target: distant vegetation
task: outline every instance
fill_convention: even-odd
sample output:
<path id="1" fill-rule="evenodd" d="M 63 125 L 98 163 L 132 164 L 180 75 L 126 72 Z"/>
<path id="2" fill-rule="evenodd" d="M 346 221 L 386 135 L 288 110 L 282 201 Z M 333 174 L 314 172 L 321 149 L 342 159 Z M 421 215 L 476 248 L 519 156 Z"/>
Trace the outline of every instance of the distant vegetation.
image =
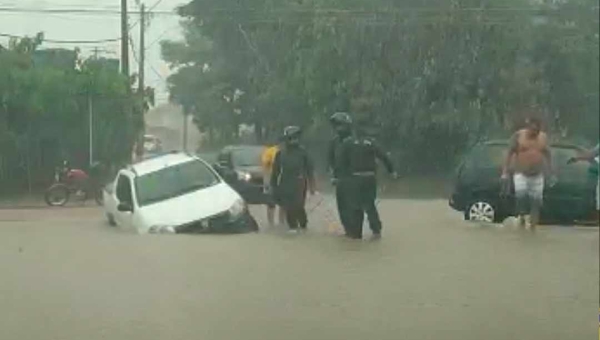
<path id="1" fill-rule="evenodd" d="M 44 40 L 41 34 L 33 38 L 14 39 L 6 46 L 0 46 L 0 195 L 14 190 L 21 191 L 46 185 L 52 179 L 54 167 L 60 164 L 61 160 L 69 160 L 73 166 L 85 168 L 89 165 L 89 109 L 91 104 L 94 115 L 94 161 L 109 162 L 124 162 L 130 157 L 135 135 L 141 126 L 139 112 L 149 104 L 138 95 L 129 94 L 130 80 L 120 74 L 113 61 L 93 58 L 81 60 L 76 50 L 39 50 Z"/>
<path id="2" fill-rule="evenodd" d="M 258 127 L 258 138 L 270 138 L 288 124 L 298 124 L 307 128 L 311 141 L 320 145 L 326 138 L 326 117 L 341 109 L 366 119 L 379 137 L 411 171 L 447 171 L 468 146 L 479 140 L 495 137 L 506 137 L 524 115 L 534 111 L 542 114 L 553 136 L 593 142 L 597 139 L 599 115 L 598 30 L 598 0 L 542 1 L 510 0 L 501 1 L 477 0 L 390 1 L 386 0 L 313 0 L 283 1 L 247 0 L 196 0 L 178 9 L 183 21 L 185 41 L 167 41 L 162 44 L 164 58 L 177 72 L 169 78 L 172 100 L 195 116 L 198 127 L 217 140 L 227 141 L 236 140 L 239 123 L 248 123 Z"/>

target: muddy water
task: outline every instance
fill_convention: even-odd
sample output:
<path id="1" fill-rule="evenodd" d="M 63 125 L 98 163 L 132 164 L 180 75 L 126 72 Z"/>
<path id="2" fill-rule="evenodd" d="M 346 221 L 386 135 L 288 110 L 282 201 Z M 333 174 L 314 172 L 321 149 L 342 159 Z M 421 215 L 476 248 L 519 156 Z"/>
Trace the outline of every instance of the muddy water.
<path id="1" fill-rule="evenodd" d="M 216 236 L 139 236 L 129 234 L 104 226 L 100 212 L 92 209 L 0 211 L 0 339 L 174 339 L 255 339 L 260 340 L 279 339 L 394 339 L 499 339 L 591 339 L 598 335 L 598 229 L 570 229 L 547 227 L 533 235 L 512 230 L 467 225 L 441 201 L 385 200 L 381 205 L 386 226 L 384 239 L 380 243 L 347 241 L 328 234 L 323 209 L 318 207 L 312 215 L 312 231 L 296 238 L 285 235 L 281 229 L 267 230 L 260 234 Z"/>

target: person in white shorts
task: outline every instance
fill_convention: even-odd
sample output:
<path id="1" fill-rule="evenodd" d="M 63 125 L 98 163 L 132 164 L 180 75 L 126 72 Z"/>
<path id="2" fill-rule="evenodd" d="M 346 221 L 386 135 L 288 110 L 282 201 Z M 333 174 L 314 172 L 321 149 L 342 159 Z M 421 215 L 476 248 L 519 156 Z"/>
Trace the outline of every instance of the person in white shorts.
<path id="1" fill-rule="evenodd" d="M 527 227 L 533 231 L 539 222 L 540 212 L 543 202 L 543 197 L 545 182 L 545 173 L 550 172 L 552 174 L 551 155 L 546 133 L 541 130 L 541 120 L 534 118 L 527 119 L 525 128 L 516 132 L 511 139 L 509 148 L 504 165 L 502 174 L 502 178 L 505 182 L 510 179 L 509 172 L 509 166 L 514 160 L 514 174 L 513 178 L 517 203 L 517 213 L 521 227 Z"/>
<path id="2" fill-rule="evenodd" d="M 598 169 L 599 158 L 600 148 L 600 144 L 597 144 L 596 147 L 591 150 L 582 153 L 578 156 L 570 159 L 569 162 L 570 164 L 574 163 L 578 161 L 583 161 L 596 162 L 595 166 L 596 172 Z M 597 172 L 596 174 L 598 177 L 596 188 L 596 221 L 600 220 L 600 177 Z"/>

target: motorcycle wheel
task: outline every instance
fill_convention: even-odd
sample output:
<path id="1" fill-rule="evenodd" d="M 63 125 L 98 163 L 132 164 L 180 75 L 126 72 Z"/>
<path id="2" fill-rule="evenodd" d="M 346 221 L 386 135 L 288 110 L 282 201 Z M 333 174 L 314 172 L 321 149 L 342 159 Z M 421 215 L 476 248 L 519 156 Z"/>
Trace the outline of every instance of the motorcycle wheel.
<path id="1" fill-rule="evenodd" d="M 45 200 L 48 205 L 53 207 L 57 207 L 64 206 L 68 203 L 70 196 L 70 192 L 67 186 L 63 184 L 55 184 L 46 190 L 45 195 Z"/>

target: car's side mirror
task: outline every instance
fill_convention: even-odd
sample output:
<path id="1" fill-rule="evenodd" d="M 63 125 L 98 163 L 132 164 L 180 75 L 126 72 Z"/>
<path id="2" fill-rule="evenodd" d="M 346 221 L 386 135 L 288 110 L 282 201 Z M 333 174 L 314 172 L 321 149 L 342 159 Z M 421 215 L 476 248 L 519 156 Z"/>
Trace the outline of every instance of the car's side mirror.
<path id="1" fill-rule="evenodd" d="M 122 202 L 118 204 L 117 210 L 120 212 L 133 212 L 133 208 L 132 204 L 124 202 Z"/>

